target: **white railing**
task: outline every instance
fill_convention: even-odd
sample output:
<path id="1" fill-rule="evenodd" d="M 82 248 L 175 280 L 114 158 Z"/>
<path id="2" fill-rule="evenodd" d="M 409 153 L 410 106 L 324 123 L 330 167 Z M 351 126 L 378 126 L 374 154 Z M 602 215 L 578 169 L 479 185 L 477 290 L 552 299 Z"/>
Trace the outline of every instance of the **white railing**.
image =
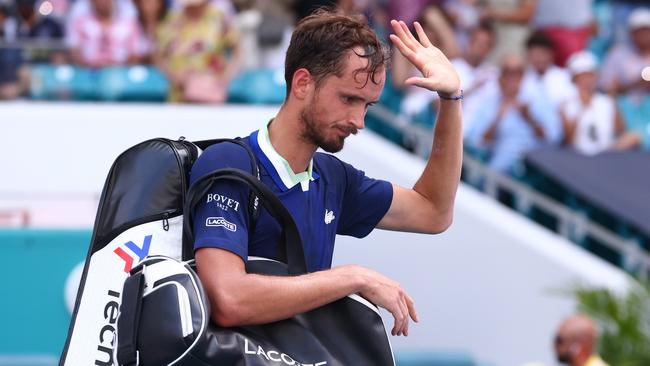
<path id="1" fill-rule="evenodd" d="M 511 178 L 489 168 L 478 160 L 466 154 L 463 158 L 463 167 L 470 182 L 481 182 L 485 193 L 496 200 L 498 192 L 503 189 L 513 195 L 516 210 L 524 215 L 528 214 L 533 207 L 537 207 L 555 218 L 558 222 L 557 229 L 558 234 L 574 242 L 580 242 L 587 237 L 592 238 L 621 256 L 622 260 L 621 266 L 629 272 L 645 277 L 650 276 L 650 254 L 642 248 L 640 242 L 634 239 L 625 238 L 592 221 L 582 213 L 572 210 L 566 206 L 541 194 L 535 190 Z M 373 106 L 368 113 L 372 116 L 401 132 L 407 145 L 411 147 L 417 155 L 426 158 L 431 150 L 433 132 L 425 127 L 409 123 L 406 119 L 394 114 L 382 106 Z"/>

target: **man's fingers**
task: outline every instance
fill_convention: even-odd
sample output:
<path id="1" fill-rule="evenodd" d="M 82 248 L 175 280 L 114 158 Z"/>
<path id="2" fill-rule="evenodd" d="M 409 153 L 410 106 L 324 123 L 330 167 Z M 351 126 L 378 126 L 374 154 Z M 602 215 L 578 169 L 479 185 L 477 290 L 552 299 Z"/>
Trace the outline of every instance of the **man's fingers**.
<path id="1" fill-rule="evenodd" d="M 419 322 L 419 320 L 413 299 L 407 294 L 406 295 L 406 300 L 408 308 L 409 314 L 412 320 L 416 322 Z"/>
<path id="2" fill-rule="evenodd" d="M 392 20 L 391 25 L 395 34 L 403 43 L 407 48 L 411 50 L 415 50 L 416 45 L 412 39 L 412 34 L 409 38 L 410 32 L 407 27 L 405 32 L 401 21 Z"/>
<path id="3" fill-rule="evenodd" d="M 403 336 L 408 336 L 409 320 L 409 310 L 404 295 L 400 300 L 400 306 L 401 306 L 404 317 L 402 331 Z"/>
<path id="4" fill-rule="evenodd" d="M 432 85 L 432 81 L 429 79 L 422 77 L 409 77 L 409 78 L 405 80 L 405 84 L 410 85 L 412 85 L 432 90 L 435 90 L 435 85 Z"/>
<path id="5" fill-rule="evenodd" d="M 415 29 L 418 35 L 419 40 L 423 47 L 431 47 L 433 43 L 431 43 L 419 22 L 415 21 L 414 24 Z"/>
<path id="6" fill-rule="evenodd" d="M 389 36 L 391 40 L 402 54 L 403 55 L 409 60 L 411 60 L 415 55 L 413 51 L 407 47 L 399 37 L 394 34 L 392 34 Z"/>
<path id="7" fill-rule="evenodd" d="M 413 49 L 421 44 L 420 43 L 420 42 L 416 39 L 407 25 L 404 21 L 400 21 L 399 23 L 409 42 L 409 45 L 413 47 Z"/>
<path id="8" fill-rule="evenodd" d="M 400 306 L 398 305 L 399 306 L 394 306 L 394 308 L 391 312 L 393 315 L 395 320 L 393 330 L 392 328 L 391 335 L 396 336 L 400 334 L 404 317 L 402 314 L 402 310 Z"/>

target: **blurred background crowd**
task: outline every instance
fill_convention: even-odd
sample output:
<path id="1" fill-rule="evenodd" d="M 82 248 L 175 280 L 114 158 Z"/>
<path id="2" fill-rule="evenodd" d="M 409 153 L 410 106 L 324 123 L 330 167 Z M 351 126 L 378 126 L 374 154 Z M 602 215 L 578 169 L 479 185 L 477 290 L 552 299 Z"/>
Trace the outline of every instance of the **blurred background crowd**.
<path id="1" fill-rule="evenodd" d="M 463 255 L 455 262 L 444 253 L 433 258 L 461 264 L 455 276 L 467 275 L 467 284 L 477 284 L 469 294 L 489 287 L 487 283 L 501 285 L 505 290 L 467 300 L 458 294 L 453 283 L 448 296 L 436 296 L 434 308 L 447 298 L 455 311 L 458 306 L 452 298 L 481 311 L 477 324 L 485 322 L 486 303 L 502 309 L 530 310 L 538 316 L 541 308 L 553 309 L 520 289 L 543 288 L 562 271 L 573 274 L 581 266 L 572 252 L 562 251 L 551 261 L 537 251 L 529 258 L 520 254 L 531 243 L 549 250 L 552 239 L 520 224 L 520 217 L 529 218 L 632 275 L 650 278 L 650 169 L 650 63 L 650 0 L 19 0 L 0 0 L 0 101 L 0 125 L 10 129 L 26 122 L 30 133 L 38 125 L 88 140 L 89 130 L 66 131 L 67 126 L 124 128 L 124 123 L 143 122 L 140 129 L 157 136 L 166 124 L 178 126 L 181 118 L 219 118 L 196 107 L 161 107 L 163 102 L 219 105 L 238 103 L 237 111 L 244 114 L 253 105 L 282 103 L 285 97 L 284 54 L 297 21 L 321 6 L 335 7 L 340 12 L 364 17 L 388 46 L 389 20 L 420 21 L 431 41 L 445 53 L 458 70 L 464 95 L 462 103 L 465 146 L 462 180 L 521 213 L 517 219 L 501 219 L 497 209 L 486 210 L 480 199 L 461 186 L 457 230 L 442 239 L 447 246 L 426 245 L 427 251 L 455 247 Z M 404 84 L 417 71 L 395 51 L 380 102 L 368 110 L 366 126 L 423 158 L 430 152 L 439 100 L 436 94 Z M 17 243 L 30 250 L 38 232 L 1 230 L 8 227 L 36 228 L 50 225 L 65 210 L 54 208 L 56 195 L 41 188 L 24 188 L 20 182 L 0 189 L 0 243 Z M 636 298 L 629 302 L 638 313 L 623 311 L 598 294 L 582 295 L 596 309 L 611 310 L 621 327 L 605 327 L 604 342 L 606 359 L 613 365 L 627 354 L 637 362 L 628 365 L 649 365 L 648 329 L 646 305 L 638 306 Z M 138 106 L 141 115 L 111 104 L 104 108 L 82 103 L 49 104 L 32 102 L 41 100 L 76 102 L 155 102 Z M 513 344 L 490 344 L 504 334 L 490 329 L 474 343 L 510 353 Z M 14 141 L 22 148 L 44 145 L 39 132 L 8 140 L 9 152 Z M 462 346 L 475 345 L 456 323 L 440 336 L 449 340 L 457 332 Z M 14 163 L 15 156 L 4 154 L 8 172 L 34 170 L 32 164 Z M 88 230 L 77 237 L 80 261 L 91 235 Z M 558 333 L 554 343 L 558 356 L 572 341 Z M 397 160 L 382 165 L 392 173 L 409 165 Z M 42 235 L 42 252 L 58 247 L 52 238 Z M 449 282 L 443 262 L 430 266 L 444 273 L 438 288 Z M 383 145 L 363 146 L 372 156 L 384 154 Z M 233 125 L 246 123 L 215 107 Z M 105 113 L 101 122 L 85 124 L 93 114 Z M 45 113 L 22 118 L 31 106 Z M 499 278 L 501 267 L 521 266 Z M 589 271 L 589 277 L 607 277 L 601 269 Z M 12 334 L 0 340 L 0 366 L 3 341 L 20 339 Z M 71 195 L 61 195 L 63 206 L 70 205 Z M 428 289 L 429 283 L 418 278 L 413 283 Z M 58 351 L 61 342 L 58 332 L 52 343 Z M 634 341 L 642 357 L 629 351 Z M 94 211 L 97 201 L 82 198 Z M 41 258 L 9 253 L 10 258 Z M 43 165 L 44 153 L 37 152 L 38 164 Z M 509 318 L 498 326 L 519 323 Z M 517 235 L 503 236 L 511 226 Z M 476 282 L 475 273 L 490 280 Z M 149 130 L 149 121 L 162 129 Z M 190 131 L 191 123 L 179 126 Z M 119 138 L 135 134 L 130 130 Z"/>
<path id="2" fill-rule="evenodd" d="M 320 0 L 0 0 L 0 99 L 28 98 L 39 99 L 128 99 L 129 87 L 148 90 L 130 99 L 160 99 L 175 102 L 210 103 L 237 102 L 281 103 L 283 97 L 282 72 L 284 55 L 294 24 L 319 6 L 335 6 L 342 12 L 362 15 L 386 41 L 389 19 L 420 20 L 433 42 L 451 59 L 460 74 L 464 91 L 465 133 L 468 149 L 486 158 L 491 168 L 517 175 L 517 162 L 526 151 L 544 145 L 565 145 L 589 156 L 610 149 L 650 149 L 650 4 L 643 0 Z M 415 70 L 396 52 L 381 103 L 391 112 L 426 126 L 434 125 L 437 96 L 403 83 Z"/>

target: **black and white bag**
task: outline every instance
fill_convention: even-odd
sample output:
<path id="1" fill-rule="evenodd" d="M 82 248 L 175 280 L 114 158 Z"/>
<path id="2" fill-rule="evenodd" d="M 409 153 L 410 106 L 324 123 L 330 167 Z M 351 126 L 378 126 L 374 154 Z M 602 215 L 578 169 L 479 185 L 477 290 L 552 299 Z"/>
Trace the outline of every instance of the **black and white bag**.
<path id="1" fill-rule="evenodd" d="M 192 258 L 191 247 L 185 254 L 181 245 L 183 225 L 183 209 L 186 199 L 190 169 L 202 150 L 213 144 L 225 142 L 238 144 L 251 155 L 251 173 L 258 174 L 253 154 L 247 146 L 237 140 L 221 139 L 192 143 L 182 138 L 176 141 L 163 138 L 158 138 L 139 143 L 120 154 L 111 167 L 102 192 L 87 256 L 65 345 L 58 366 L 70 366 L 91 365 L 104 366 L 113 365 L 114 336 L 124 281 L 133 267 L 149 255 L 162 255 L 177 259 Z"/>
<path id="2" fill-rule="evenodd" d="M 250 187 L 249 213 L 254 223 L 258 213 L 258 195 L 265 209 L 282 223 L 284 244 L 279 246 L 279 258 L 288 264 L 266 259 L 249 258 L 246 271 L 274 275 L 297 275 L 307 272 L 300 237 L 290 214 L 271 192 L 255 178 L 257 167 L 251 150 L 235 139 L 251 156 L 251 174 L 233 169 L 213 172 L 195 182 L 188 196 L 188 174 L 201 149 L 221 140 L 192 143 L 182 140 L 153 139 L 137 145 L 121 154 L 112 167 L 103 190 L 90 246 L 65 347 L 59 365 L 114 365 L 118 354 L 122 365 L 233 365 L 244 366 L 281 365 L 395 365 L 392 352 L 383 323 L 375 306 L 358 296 L 352 295 L 322 307 L 286 320 L 258 326 L 231 328 L 221 328 L 209 321 L 209 305 L 197 276 L 189 264 L 181 261 L 192 258 L 191 209 L 217 179 L 233 179 Z"/>
<path id="3" fill-rule="evenodd" d="M 120 366 L 140 365 L 144 366 L 171 365 L 187 366 L 202 365 L 259 366 L 279 365 L 394 365 L 392 350 L 380 315 L 376 306 L 357 295 L 352 295 L 308 312 L 283 320 L 263 325 L 223 328 L 209 322 L 210 308 L 201 284 L 191 264 L 160 256 L 146 258 L 125 282 L 117 335 L 117 361 Z M 261 204 L 281 225 L 283 232 L 279 255 L 286 263 L 263 258 L 249 257 L 246 266 L 246 272 L 278 276 L 300 275 L 307 272 L 300 236 L 292 216 L 270 190 L 247 173 L 233 169 L 223 169 L 204 176 L 191 187 L 186 206 L 184 224 L 185 238 L 192 242 L 192 209 L 216 181 L 221 179 L 234 180 L 249 186 Z"/>

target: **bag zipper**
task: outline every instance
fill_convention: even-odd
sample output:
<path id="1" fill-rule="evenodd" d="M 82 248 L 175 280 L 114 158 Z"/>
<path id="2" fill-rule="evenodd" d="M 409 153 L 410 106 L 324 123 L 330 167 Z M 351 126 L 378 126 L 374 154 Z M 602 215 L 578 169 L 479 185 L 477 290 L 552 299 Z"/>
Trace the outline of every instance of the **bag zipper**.
<path id="1" fill-rule="evenodd" d="M 169 229 L 169 219 L 178 216 L 182 215 L 182 210 L 177 209 L 175 210 L 169 210 L 159 213 L 147 216 L 134 220 L 128 222 L 114 229 L 102 239 L 108 243 L 118 236 L 118 235 L 127 230 L 133 227 L 147 223 L 162 220 L 162 224 L 163 230 L 168 231 Z"/>

